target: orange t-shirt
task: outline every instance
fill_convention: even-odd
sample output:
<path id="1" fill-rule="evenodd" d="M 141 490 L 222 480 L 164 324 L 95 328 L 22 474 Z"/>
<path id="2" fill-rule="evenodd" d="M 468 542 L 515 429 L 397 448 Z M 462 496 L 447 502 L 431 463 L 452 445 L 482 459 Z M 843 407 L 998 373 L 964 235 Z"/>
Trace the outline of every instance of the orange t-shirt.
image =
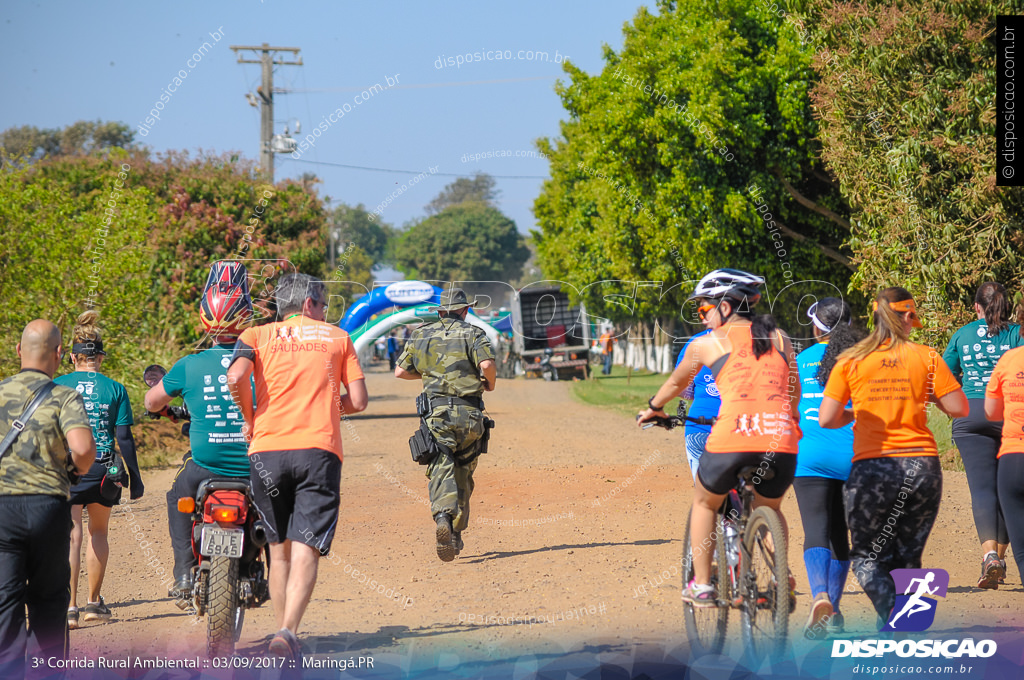
<path id="1" fill-rule="evenodd" d="M 365 378 L 348 333 L 332 325 L 299 315 L 278 322 L 246 329 L 239 338 L 235 354 L 253 357 L 256 405 L 253 437 L 249 446 L 249 455 L 268 451 L 316 448 L 332 451 L 342 458 L 341 414 L 342 385 Z"/>
<path id="2" fill-rule="evenodd" d="M 863 360 L 842 359 L 834 366 L 823 395 L 844 404 L 852 399 L 855 417 L 854 430 L 854 461 L 890 456 L 937 456 L 937 448 L 934 438 L 927 425 L 926 404 L 931 393 L 940 398 L 961 388 L 938 352 L 924 345 L 905 343 L 900 350 L 876 350 Z"/>
<path id="3" fill-rule="evenodd" d="M 749 325 L 732 327 L 728 334 L 733 348 L 715 379 L 721 398 L 721 405 L 717 420 L 706 443 L 707 453 L 721 453 L 774 451 L 796 455 L 802 433 L 790 410 L 789 389 L 789 368 L 783 354 L 774 347 L 757 360 L 754 356 Z"/>
<path id="4" fill-rule="evenodd" d="M 1004 415 L 1001 443 L 997 458 L 1008 453 L 1024 453 L 1024 347 L 1009 350 L 1002 355 L 992 373 L 986 391 L 986 396 L 1003 399 Z"/>

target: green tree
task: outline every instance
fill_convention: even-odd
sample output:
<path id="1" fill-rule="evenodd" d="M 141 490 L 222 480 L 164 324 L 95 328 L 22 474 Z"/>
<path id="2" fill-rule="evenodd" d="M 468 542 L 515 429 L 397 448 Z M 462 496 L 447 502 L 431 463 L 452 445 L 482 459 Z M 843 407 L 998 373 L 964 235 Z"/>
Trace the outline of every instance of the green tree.
<path id="1" fill-rule="evenodd" d="M 487 173 L 477 172 L 470 178 L 458 178 L 453 182 L 447 185 L 425 208 L 428 215 L 436 215 L 448 207 L 462 203 L 477 202 L 496 208 L 494 203 L 500 192 L 496 187 L 496 180 Z"/>
<path id="2" fill-rule="evenodd" d="M 451 206 L 415 224 L 400 237 L 395 246 L 395 264 L 404 273 L 413 277 L 433 280 L 456 281 L 510 281 L 518 277 L 529 253 L 514 223 L 495 208 L 475 201 Z"/>
<path id="3" fill-rule="evenodd" d="M 969 304 L 978 285 L 988 279 L 1001 280 L 1020 301 L 1024 274 L 1021 252 L 1024 241 L 1024 189 L 995 186 L 995 15 L 1019 13 L 1020 5 L 1010 0 L 924 0 L 912 3 L 873 0 L 853 3 L 824 0 L 800 0 L 794 6 L 817 54 L 814 65 L 821 79 L 810 93 L 820 119 L 823 158 L 853 207 L 853 233 L 850 242 L 858 268 L 854 283 L 871 296 L 885 286 L 902 285 L 915 294 L 926 321 L 925 337 L 933 344 L 945 343 L 953 329 L 973 316 Z"/>
<path id="4" fill-rule="evenodd" d="M 745 0 L 662 0 L 655 16 L 642 6 L 625 29 L 624 47 L 617 53 L 605 45 L 605 70 L 592 77 L 570 64 L 564 66 L 572 81 L 556 87 L 568 115 L 557 139 L 541 139 L 537 147 L 551 159 L 551 174 L 533 208 L 541 230 L 535 233 L 541 265 L 547 275 L 586 290 L 583 296 L 591 312 L 617 320 L 627 317 L 677 316 L 694 279 L 710 269 L 732 266 L 765 275 L 772 295 L 789 282 L 817 279 L 828 283 L 797 287 L 785 304 L 793 309 L 802 293 L 824 295 L 846 290 L 851 271 L 843 240 L 849 235 L 845 204 L 816 157 L 820 151 L 808 96 L 811 51 L 801 44 L 794 28 Z M 627 306 L 608 296 L 615 286 L 587 286 L 602 280 L 662 281 L 667 295 L 652 294 Z"/>
<path id="5" fill-rule="evenodd" d="M 0 133 L 0 152 L 11 157 L 22 157 L 26 159 L 36 159 L 44 156 L 84 154 L 111 148 L 131 148 L 135 134 L 128 125 L 120 122 L 97 122 L 79 121 L 62 129 L 40 129 L 29 125 L 11 128 Z"/>
<path id="6" fill-rule="evenodd" d="M 391 239 L 395 236 L 395 229 L 389 224 L 377 221 L 374 215 L 372 220 L 371 215 L 361 203 L 355 206 L 342 204 L 332 210 L 329 216 L 329 225 L 339 233 L 339 242 L 345 244 L 355 243 L 371 260 L 375 264 L 387 264 Z"/>

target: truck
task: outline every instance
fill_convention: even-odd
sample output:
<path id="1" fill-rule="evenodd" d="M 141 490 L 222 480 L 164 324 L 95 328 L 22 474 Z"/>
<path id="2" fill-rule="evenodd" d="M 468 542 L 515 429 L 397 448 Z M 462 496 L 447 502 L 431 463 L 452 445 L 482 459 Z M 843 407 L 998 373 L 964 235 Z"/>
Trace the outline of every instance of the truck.
<path id="1" fill-rule="evenodd" d="M 569 296 L 557 286 L 530 285 L 518 290 L 512 304 L 512 351 L 509 358 L 514 363 L 515 373 L 552 380 L 589 377 L 590 365 L 591 325 L 583 303 L 571 305 Z"/>

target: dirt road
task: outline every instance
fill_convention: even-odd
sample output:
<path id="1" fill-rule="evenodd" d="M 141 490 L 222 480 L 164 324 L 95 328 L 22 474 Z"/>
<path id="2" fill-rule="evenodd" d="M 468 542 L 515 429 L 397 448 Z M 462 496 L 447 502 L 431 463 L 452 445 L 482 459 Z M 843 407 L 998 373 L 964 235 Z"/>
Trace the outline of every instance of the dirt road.
<path id="1" fill-rule="evenodd" d="M 299 634 L 308 660 L 374 657 L 374 669 L 348 670 L 351 677 L 463 677 L 526 677 L 535 669 L 592 668 L 600 663 L 615 663 L 629 670 L 634 659 L 654 659 L 678 667 L 689 658 L 682 626 L 679 566 L 682 528 L 693 490 L 680 432 L 639 431 L 629 419 L 571 401 L 568 383 L 505 381 L 486 398 L 489 414 L 497 421 L 490 452 L 481 458 L 465 552 L 447 565 L 436 559 L 423 470 L 410 461 L 406 440 L 418 424 L 412 410 L 419 383 L 397 381 L 379 368 L 369 369 L 370 406 L 346 436 L 341 513 L 331 558 L 321 560 L 320 578 Z M 205 618 L 196 623 L 172 605 L 127 529 L 124 515 L 111 519 L 111 561 L 103 591 L 115 620 L 72 632 L 72 656 L 191 658 L 204 653 Z M 950 593 L 941 603 L 931 636 L 1003 637 L 1020 631 L 1024 591 L 1012 559 L 1006 586 L 995 592 L 974 589 L 979 559 L 965 475 L 947 472 L 941 512 L 925 554 L 925 565 L 950 571 Z M 165 495 L 174 471 L 161 469 L 147 474 L 147 497 L 131 505 L 135 517 L 166 568 L 172 563 L 165 518 Z M 791 532 L 788 560 L 798 580 L 798 604 L 790 637 L 797 641 L 810 600 L 802 557 L 803 537 L 792 492 L 784 504 Z M 247 614 L 238 650 L 245 658 L 263 658 L 274 627 L 271 603 Z M 875 620 L 866 597 L 855 583 L 842 602 L 849 634 L 871 637 Z M 829 643 L 808 643 L 796 641 L 798 655 L 826 653 Z M 339 677 L 338 670 L 309 669 L 305 677 Z M 92 678 L 91 671 L 75 671 L 71 677 Z"/>

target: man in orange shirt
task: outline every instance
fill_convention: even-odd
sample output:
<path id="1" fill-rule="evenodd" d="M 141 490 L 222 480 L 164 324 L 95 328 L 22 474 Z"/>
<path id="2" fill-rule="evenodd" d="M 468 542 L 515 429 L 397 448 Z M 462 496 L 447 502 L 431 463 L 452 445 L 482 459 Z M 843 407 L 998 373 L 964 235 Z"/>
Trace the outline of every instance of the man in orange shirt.
<path id="1" fill-rule="evenodd" d="M 611 329 L 607 329 L 599 338 L 598 343 L 602 350 L 603 361 L 602 374 L 608 375 L 612 372 L 613 351 L 614 343 Z"/>
<path id="2" fill-rule="evenodd" d="M 228 387 L 246 422 L 244 430 L 249 436 L 250 475 L 255 504 L 267 527 L 271 553 L 270 588 L 279 630 L 268 648 L 275 654 L 297 658 L 301 649 L 296 633 L 316 581 L 319 556 L 329 553 L 338 516 L 342 454 L 341 418 L 366 409 L 367 399 L 364 377 L 348 333 L 324 322 L 327 299 L 323 283 L 303 273 L 284 276 L 275 294 L 280 322 L 246 329 L 238 339 L 227 375 Z M 257 406 L 254 411 L 251 390 L 238 388 L 249 385 L 250 376 L 254 376 Z"/>

